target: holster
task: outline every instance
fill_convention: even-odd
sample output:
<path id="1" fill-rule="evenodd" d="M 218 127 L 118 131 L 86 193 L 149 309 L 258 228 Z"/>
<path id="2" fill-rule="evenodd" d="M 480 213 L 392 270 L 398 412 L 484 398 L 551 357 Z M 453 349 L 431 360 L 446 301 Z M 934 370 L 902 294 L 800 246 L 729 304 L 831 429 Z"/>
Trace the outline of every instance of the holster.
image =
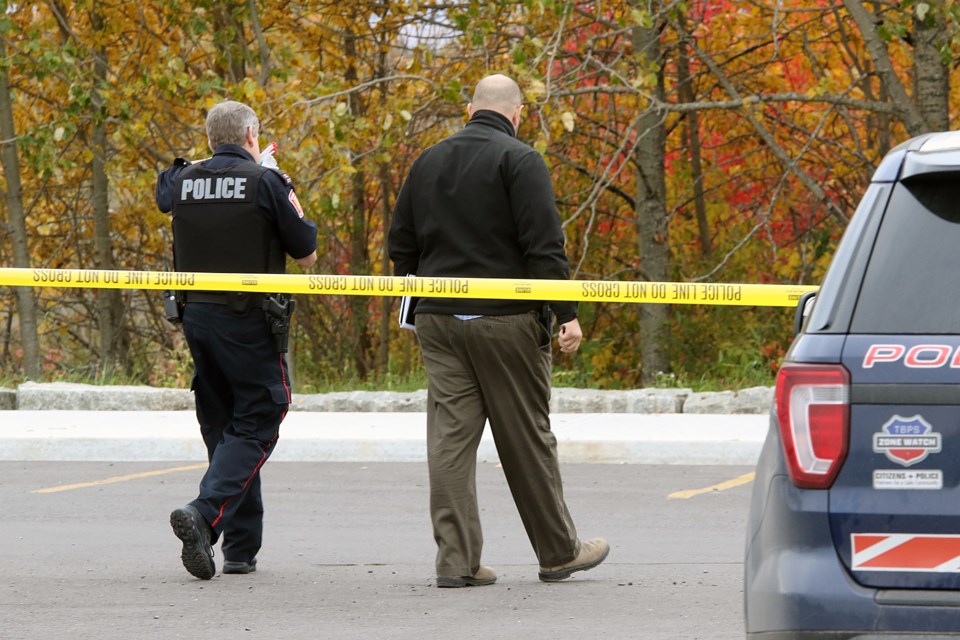
<path id="1" fill-rule="evenodd" d="M 185 299 L 182 291 L 163 291 L 163 304 L 164 314 L 167 320 L 174 324 L 182 324 Z"/>
<path id="2" fill-rule="evenodd" d="M 295 301 L 288 294 L 271 294 L 264 297 L 262 304 L 263 311 L 278 353 L 287 353 L 289 344 L 290 321 L 295 308 Z"/>

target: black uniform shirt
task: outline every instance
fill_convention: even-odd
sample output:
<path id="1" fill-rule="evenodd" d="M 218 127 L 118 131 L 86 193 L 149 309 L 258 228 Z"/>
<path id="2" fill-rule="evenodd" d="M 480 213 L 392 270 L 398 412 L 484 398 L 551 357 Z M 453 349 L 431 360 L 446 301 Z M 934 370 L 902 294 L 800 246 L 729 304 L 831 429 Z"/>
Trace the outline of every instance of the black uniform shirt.
<path id="1" fill-rule="evenodd" d="M 317 226 L 305 217 L 288 175 L 270 168 L 261 176 L 257 196 L 259 207 L 265 218 L 276 226 L 282 249 L 294 259 L 305 258 L 317 249 Z M 156 191 L 156 202 L 161 212 L 168 213 L 172 210 L 175 199 L 175 183 L 182 169 L 192 163 L 182 158 L 177 158 L 171 167 L 159 173 Z M 243 162 L 255 162 L 250 154 L 240 146 L 225 144 L 217 147 L 213 157 L 205 161 L 205 166 L 211 169 L 221 169 Z"/>

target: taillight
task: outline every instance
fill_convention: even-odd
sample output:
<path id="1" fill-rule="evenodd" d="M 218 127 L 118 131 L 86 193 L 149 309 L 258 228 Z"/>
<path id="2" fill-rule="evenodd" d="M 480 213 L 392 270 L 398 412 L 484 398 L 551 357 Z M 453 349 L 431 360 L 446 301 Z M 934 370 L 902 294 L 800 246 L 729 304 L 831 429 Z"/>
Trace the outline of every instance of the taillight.
<path id="1" fill-rule="evenodd" d="M 779 371 L 776 386 L 776 407 L 783 446 L 791 477 L 795 485 L 802 488 L 827 489 L 832 485 L 845 459 L 848 448 L 849 426 L 849 374 L 842 365 L 815 365 L 786 363 Z"/>

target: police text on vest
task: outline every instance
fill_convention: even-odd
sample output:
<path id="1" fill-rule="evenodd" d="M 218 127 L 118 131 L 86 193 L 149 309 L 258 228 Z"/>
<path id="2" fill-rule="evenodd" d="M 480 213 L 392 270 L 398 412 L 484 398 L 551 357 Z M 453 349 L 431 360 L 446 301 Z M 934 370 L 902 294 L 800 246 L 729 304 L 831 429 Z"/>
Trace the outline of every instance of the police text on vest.
<path id="1" fill-rule="evenodd" d="M 209 200 L 232 199 L 241 199 L 245 198 L 246 177 L 227 177 L 186 179 L 182 182 L 181 193 L 181 200 Z"/>

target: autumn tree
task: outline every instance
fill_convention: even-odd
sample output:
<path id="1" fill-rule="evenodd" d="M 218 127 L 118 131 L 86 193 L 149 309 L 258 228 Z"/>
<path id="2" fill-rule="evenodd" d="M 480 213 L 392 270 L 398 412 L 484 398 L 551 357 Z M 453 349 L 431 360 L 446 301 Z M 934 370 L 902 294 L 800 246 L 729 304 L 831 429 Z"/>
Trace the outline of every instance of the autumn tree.
<path id="1" fill-rule="evenodd" d="M 903 3 L 899 6 L 848 0 L 842 3 L 637 2 L 622 6 L 580 2 L 515 2 L 509 8 L 470 3 L 470 10 L 498 25 L 497 48 L 484 41 L 485 50 L 509 51 L 485 66 L 507 68 L 545 89 L 537 97 L 537 145 L 554 163 L 573 262 L 583 278 L 706 281 L 816 282 L 874 166 L 894 139 L 945 126 L 946 68 L 956 10 L 953 4 Z M 777 363 L 789 326 L 766 310 L 687 308 L 675 310 L 673 339 L 630 321 L 614 304 L 600 309 L 586 307 L 588 336 L 599 338 L 583 350 L 595 373 L 603 371 L 602 377 L 649 383 L 656 372 L 668 370 L 654 352 L 644 352 L 638 368 L 634 352 L 624 355 L 615 333 L 640 334 L 665 349 L 671 366 L 695 377 L 731 347 L 735 366 L 742 369 L 744 355 L 761 368 Z M 666 250 L 666 269 L 650 268 L 658 246 Z M 661 166 L 667 183 L 657 196 L 654 164 Z M 463 38 L 467 46 L 477 47 L 476 36 Z M 723 332 L 723 325 L 738 325 L 739 332 Z"/>
<path id="2" fill-rule="evenodd" d="M 653 0 L 607 3 L 567 0 L 345 2 L 265 3 L 248 0 L 83 3 L 54 0 L 6 7 L 0 32 L 5 63 L 0 73 L 0 160 L 4 169 L 3 262 L 10 266 L 171 270 L 169 219 L 152 202 L 156 174 L 177 156 L 198 159 L 209 156 L 203 124 L 207 108 L 225 98 L 248 102 L 261 116 L 262 143 L 278 141 L 280 167 L 291 175 L 306 212 L 320 227 L 320 273 L 388 274 L 384 238 L 394 197 L 411 162 L 422 149 L 460 128 L 474 83 L 489 72 L 515 76 L 524 90 L 527 111 L 518 135 L 542 153 L 551 168 L 574 278 L 643 281 L 817 283 L 874 167 L 891 146 L 914 134 L 951 127 L 959 10 L 956 2 Z M 581 320 L 587 339 L 578 357 L 557 359 L 557 380 L 580 385 L 632 386 L 705 379 L 765 381 L 780 358 L 790 333 L 789 313 L 779 309 L 582 303 Z M 154 291 L 37 288 L 5 292 L 4 354 L 24 356 L 5 360 L 4 376 L 54 379 L 66 376 L 187 384 L 190 372 L 181 334 L 162 319 Z M 393 325 L 395 299 L 358 296 L 313 296 L 302 299 L 294 320 L 293 359 L 305 389 L 319 389 L 343 379 L 385 381 L 416 369 L 414 341 Z"/>
<path id="3" fill-rule="evenodd" d="M 13 247 L 13 266 L 20 268 L 29 268 L 31 264 L 21 178 L 16 126 L 14 116 L 14 100 L 9 78 L 8 65 L 4 64 L 0 68 L 0 145 L 0 154 L 5 180 L 5 219 L 4 230 Z M 38 379 L 40 375 L 40 351 L 35 300 L 33 289 L 19 286 L 16 290 L 16 307 L 19 319 L 19 331 L 23 353 L 22 363 L 24 375 L 29 379 Z M 13 316 L 10 312 L 6 339 L 4 343 L 4 356 L 10 356 L 9 342 Z M 7 60 L 6 45 L 0 40 L 0 58 Z M 5 17 L 2 23 L 6 32 L 10 27 Z"/>

